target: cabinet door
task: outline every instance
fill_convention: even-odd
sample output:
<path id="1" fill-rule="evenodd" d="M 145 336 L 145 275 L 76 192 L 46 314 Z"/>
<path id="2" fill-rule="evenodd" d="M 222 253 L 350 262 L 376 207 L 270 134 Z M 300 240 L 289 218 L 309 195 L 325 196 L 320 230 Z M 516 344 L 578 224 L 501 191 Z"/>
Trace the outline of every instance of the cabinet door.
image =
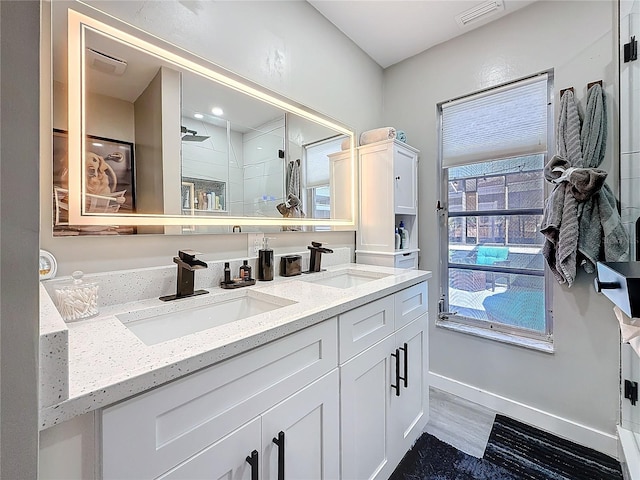
<path id="1" fill-rule="evenodd" d="M 624 397 L 625 389 L 625 379 L 640 385 L 640 358 L 632 347 L 627 343 L 622 343 L 622 356 L 621 395 L 622 409 L 621 416 L 623 428 L 640 433 L 640 399 L 634 406 L 629 399 Z"/>
<path id="2" fill-rule="evenodd" d="M 341 390 L 341 434 L 342 456 L 342 480 L 387 479 L 395 466 L 389 463 L 388 411 L 391 394 L 390 382 L 392 370 L 395 378 L 395 360 L 390 357 L 395 351 L 395 342 L 393 334 L 350 360 L 342 366 L 340 382 Z"/>
<path id="3" fill-rule="evenodd" d="M 400 396 L 391 395 L 389 436 L 392 462 L 397 464 L 419 436 L 428 420 L 429 412 L 427 379 L 428 365 L 426 330 L 426 323 L 427 315 L 425 314 L 400 330 L 396 334 L 396 347 L 400 349 L 400 369 L 402 378 Z"/>
<path id="4" fill-rule="evenodd" d="M 360 195 L 359 208 L 360 216 L 358 232 L 358 250 L 366 251 L 391 252 L 395 251 L 394 220 L 391 202 L 394 194 L 394 189 L 392 181 L 393 169 L 393 163 L 390 144 L 385 142 L 361 148 L 359 156 L 360 160 L 359 180 L 360 184 Z"/>
<path id="5" fill-rule="evenodd" d="M 146 393 L 104 409 L 102 415 L 102 453 L 104 478 L 134 479 L 153 478 L 175 467 L 310 383 L 337 367 L 337 319 L 331 319 L 217 364 Z"/>
<path id="6" fill-rule="evenodd" d="M 394 178 L 394 207 L 396 214 L 416 214 L 417 210 L 417 157 L 415 153 L 394 144 L 394 156 L 393 160 Z"/>
<path id="7" fill-rule="evenodd" d="M 292 480 L 312 479 L 317 480 L 334 480 L 339 478 L 339 379 L 338 370 L 336 369 L 277 405 L 263 415 L 262 422 L 263 467 L 261 479 L 277 480 L 279 469 L 284 467 L 284 478 Z M 279 466 L 279 456 L 283 456 L 284 464 Z M 278 440 L 279 444 L 274 443 L 274 439 Z"/>
<path id="8" fill-rule="evenodd" d="M 162 480 L 251 480 L 252 467 L 247 461 L 247 457 L 255 450 L 260 452 L 260 418 L 258 417 L 207 448 L 158 478 Z M 259 469 L 262 458 L 258 457 L 258 464 L 255 468 Z"/>

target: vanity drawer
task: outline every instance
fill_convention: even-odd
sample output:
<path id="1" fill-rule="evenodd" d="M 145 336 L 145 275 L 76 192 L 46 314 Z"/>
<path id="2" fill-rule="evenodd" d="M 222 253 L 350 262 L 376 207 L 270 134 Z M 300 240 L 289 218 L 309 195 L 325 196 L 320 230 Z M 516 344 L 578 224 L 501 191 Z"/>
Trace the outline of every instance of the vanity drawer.
<path id="1" fill-rule="evenodd" d="M 400 254 L 396 255 L 394 261 L 394 267 L 396 268 L 413 269 L 417 269 L 418 265 L 418 252 L 413 252 L 409 253 Z"/>
<path id="2" fill-rule="evenodd" d="M 394 295 L 395 305 L 395 329 L 398 330 L 420 316 L 426 313 L 428 304 L 427 285 L 426 281 L 418 284 L 398 292 Z"/>
<path id="3" fill-rule="evenodd" d="M 154 478 L 215 442 L 337 366 L 337 320 L 333 318 L 220 363 L 159 388 L 103 410 L 102 418 L 103 448 L 103 478 Z"/>
<path id="4" fill-rule="evenodd" d="M 394 332 L 394 296 L 390 295 L 347 312 L 339 316 L 340 361 L 341 364 Z"/>

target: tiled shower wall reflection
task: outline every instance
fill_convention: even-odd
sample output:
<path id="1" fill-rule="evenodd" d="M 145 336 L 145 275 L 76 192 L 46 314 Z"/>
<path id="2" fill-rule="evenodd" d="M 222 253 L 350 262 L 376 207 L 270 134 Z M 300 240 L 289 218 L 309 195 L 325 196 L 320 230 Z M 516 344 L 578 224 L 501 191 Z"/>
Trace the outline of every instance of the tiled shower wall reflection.
<path id="1" fill-rule="evenodd" d="M 284 116 L 280 118 L 267 123 L 243 135 L 244 181 L 244 216 L 261 217 L 279 217 L 280 213 L 276 210 L 276 205 L 283 202 L 284 192 L 284 178 L 285 159 L 279 157 L 278 152 L 284 149 L 284 136 L 285 130 Z"/>
<path id="2" fill-rule="evenodd" d="M 182 124 L 189 129 L 209 138 L 201 142 L 182 142 L 182 176 L 190 178 L 221 181 L 227 183 L 225 209 L 221 214 L 233 216 L 276 217 L 280 215 L 275 206 L 283 201 L 284 191 L 284 174 L 285 160 L 280 158 L 278 152 L 283 149 L 284 129 L 284 117 L 273 121 L 245 133 L 231 131 L 231 141 L 227 142 L 227 130 L 204 121 L 183 117 Z"/>
<path id="3" fill-rule="evenodd" d="M 621 48 L 620 69 L 620 187 L 621 215 L 623 223 L 629 234 L 630 242 L 630 259 L 635 260 L 637 255 L 636 223 L 640 217 L 640 60 L 624 63 L 622 46 L 630 41 L 631 35 L 640 40 L 640 1 L 634 1 L 620 0 L 620 44 Z"/>

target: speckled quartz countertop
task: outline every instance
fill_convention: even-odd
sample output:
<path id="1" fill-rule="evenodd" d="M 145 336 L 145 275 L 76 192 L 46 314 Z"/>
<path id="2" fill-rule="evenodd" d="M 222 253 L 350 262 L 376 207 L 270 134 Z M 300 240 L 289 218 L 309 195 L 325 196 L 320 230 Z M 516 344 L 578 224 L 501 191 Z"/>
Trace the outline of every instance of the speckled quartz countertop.
<path id="1" fill-rule="evenodd" d="M 40 428 L 45 429 L 81 414 L 109 405 L 312 325 L 430 278 L 431 272 L 415 270 L 405 270 L 358 264 L 347 264 L 327 268 L 326 272 L 287 278 L 277 277 L 271 282 L 257 282 L 255 286 L 227 291 L 216 286 L 196 284 L 196 288 L 207 288 L 210 294 L 169 302 L 161 302 L 157 297 L 102 307 L 97 317 L 64 325 L 56 310 L 47 298 L 41 298 L 41 324 L 46 325 L 48 336 L 52 332 L 67 342 L 68 360 L 66 365 L 61 365 L 60 355 L 51 358 L 41 355 L 41 371 L 60 371 L 64 377 L 68 369 L 68 398 L 41 407 Z M 149 313 L 202 306 L 247 294 L 258 298 L 262 296 L 270 300 L 281 301 L 284 305 L 274 310 L 152 345 L 146 345 L 115 316 L 127 313 L 128 317 L 145 316 Z M 345 270 L 374 278 L 367 283 L 344 289 L 316 284 L 308 281 L 336 275 L 339 270 Z M 58 384 L 60 379 L 51 378 L 50 382 Z M 62 328 L 51 327 L 62 323 Z M 43 390 L 51 386 L 42 385 Z"/>

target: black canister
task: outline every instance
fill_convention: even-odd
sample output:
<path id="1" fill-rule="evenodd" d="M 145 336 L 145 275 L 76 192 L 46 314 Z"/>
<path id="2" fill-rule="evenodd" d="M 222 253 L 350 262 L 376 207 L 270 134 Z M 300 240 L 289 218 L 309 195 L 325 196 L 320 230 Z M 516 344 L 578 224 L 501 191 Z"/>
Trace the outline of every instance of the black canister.
<path id="1" fill-rule="evenodd" d="M 273 280 L 274 276 L 274 254 L 273 250 L 269 248 L 268 243 L 268 238 L 264 237 L 264 242 L 263 249 L 258 251 L 258 279 L 262 281 L 269 281 Z"/>
<path id="2" fill-rule="evenodd" d="M 302 259 L 301 255 L 285 255 L 281 257 L 280 275 L 286 277 L 300 275 L 302 272 L 301 263 L 302 265 Z"/>

